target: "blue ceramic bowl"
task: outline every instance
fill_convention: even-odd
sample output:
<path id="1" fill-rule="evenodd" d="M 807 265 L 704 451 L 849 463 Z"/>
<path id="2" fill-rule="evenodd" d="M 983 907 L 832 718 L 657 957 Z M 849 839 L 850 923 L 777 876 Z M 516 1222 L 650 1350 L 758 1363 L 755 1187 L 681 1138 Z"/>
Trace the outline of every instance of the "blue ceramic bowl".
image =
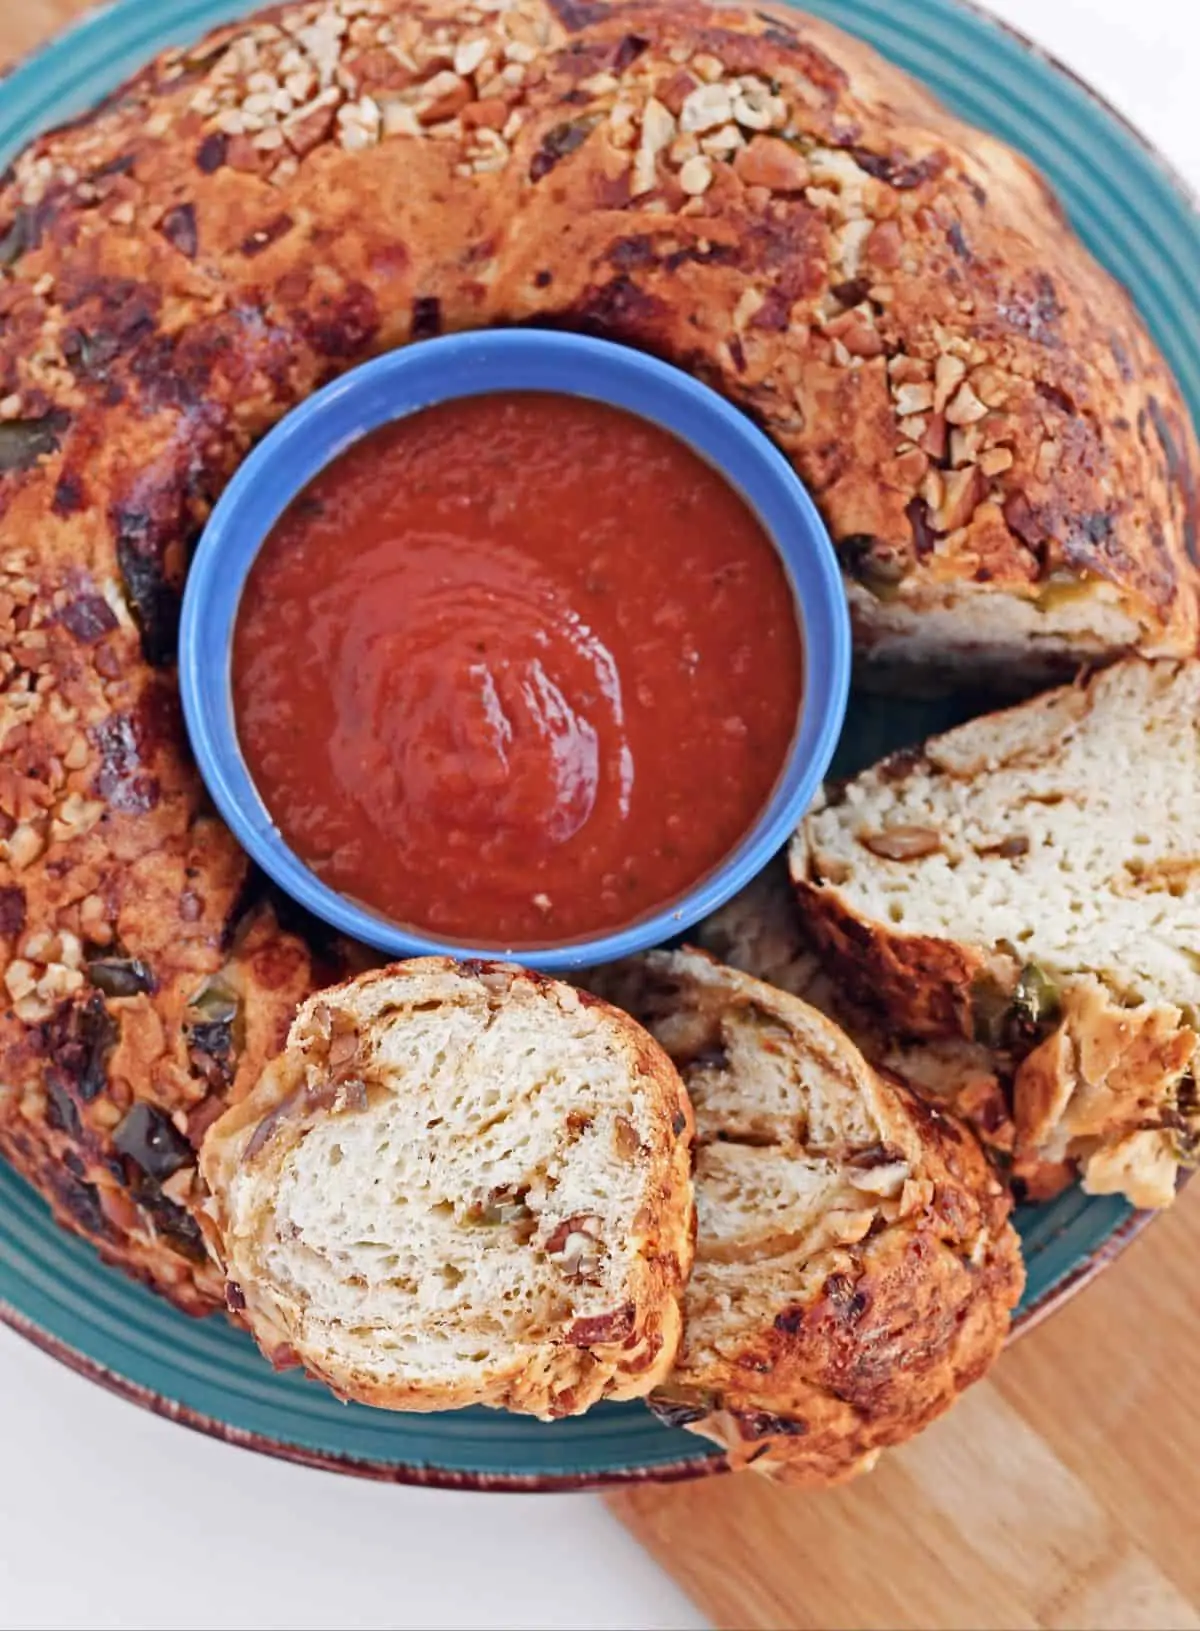
<path id="1" fill-rule="evenodd" d="M 754 876 L 786 841 L 822 781 L 839 738 L 847 704 L 851 642 L 845 596 L 832 544 L 813 503 L 784 457 L 743 413 L 685 373 L 637 352 L 603 341 L 555 332 L 524 329 L 465 334 L 433 340 L 370 361 L 313 396 L 278 425 L 245 461 L 214 509 L 187 578 L 180 644 L 180 674 L 185 717 L 201 772 L 220 811 L 246 851 L 292 898 L 337 929 L 392 956 L 442 952 L 461 957 L 496 955 L 508 947 L 452 943 L 394 923 L 330 888 L 286 845 L 248 771 L 239 747 L 232 703 L 231 664 L 232 636 L 243 586 L 261 544 L 292 499 L 353 441 L 384 424 L 437 403 L 498 391 L 537 390 L 590 398 L 624 409 L 668 429 L 724 475 L 755 511 L 779 552 L 792 586 L 805 654 L 805 688 L 796 734 L 769 802 L 735 850 L 685 895 L 620 931 L 519 950 L 520 961 L 550 971 L 626 957 L 676 935 L 721 905 Z"/>

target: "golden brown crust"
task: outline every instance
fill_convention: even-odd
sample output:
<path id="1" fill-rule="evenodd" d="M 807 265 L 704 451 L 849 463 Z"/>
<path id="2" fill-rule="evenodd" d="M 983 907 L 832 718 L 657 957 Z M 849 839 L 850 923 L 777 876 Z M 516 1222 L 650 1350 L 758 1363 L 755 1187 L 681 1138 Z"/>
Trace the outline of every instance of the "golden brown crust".
<path id="1" fill-rule="evenodd" d="M 0 1016 L 0 1149 L 54 1201 L 60 1218 L 191 1309 L 211 1306 L 214 1290 L 180 1174 L 207 1119 L 242 1093 L 280 1040 L 296 999 L 344 964 L 317 970 L 303 941 L 281 929 L 228 835 L 212 820 L 183 744 L 171 663 L 185 557 L 217 495 L 252 442 L 313 388 L 366 356 L 426 335 L 501 322 L 561 323 L 653 349 L 710 381 L 763 422 L 812 488 L 847 564 L 859 650 L 884 649 L 897 608 L 922 622 L 968 591 L 983 631 L 1006 593 L 1037 611 L 1101 578 L 1112 587 L 1121 622 L 1081 635 L 1081 649 L 1191 650 L 1195 643 L 1195 443 L 1177 392 L 1123 293 L 1088 259 L 1025 162 L 963 127 L 862 44 L 789 10 L 531 0 L 473 22 L 457 5 L 384 3 L 271 12 L 155 62 L 95 112 L 32 146 L 0 190 L 0 967 L 11 1003 Z M 188 1005 L 205 979 L 229 967 L 250 1043 L 205 1057 Z M 739 76 L 737 116 L 650 153 L 649 96 L 674 119 L 696 93 Z M 189 1147 L 160 1179 L 113 1142 L 133 1099 L 154 1108 Z M 82 966 L 101 953 L 147 968 L 152 991 L 114 998 L 90 988 Z"/>
<path id="2" fill-rule="evenodd" d="M 898 933 L 863 919 L 841 900 L 835 889 L 798 874 L 793 879 L 808 931 L 820 952 L 838 972 L 852 998 L 868 1011 L 892 1017 L 902 1013 L 906 1034 L 927 1039 L 973 1037 L 972 987 L 986 960 L 973 948 L 931 936 Z"/>
<path id="3" fill-rule="evenodd" d="M 1015 1067 L 1014 1096 L 1018 1159 L 1031 1162 L 1053 1158 L 1080 1168 L 1084 1188 L 1091 1193 L 1124 1193 L 1136 1206 L 1164 1207 L 1174 1199 L 1179 1161 L 1194 1162 L 1200 1149 L 1200 1111 L 1193 1074 L 1198 1037 L 1176 1006 L 1149 1003 L 1133 1008 L 1115 1003 L 1096 981 L 1077 985 L 1064 994 L 1060 1024 Z"/>
<path id="4" fill-rule="evenodd" d="M 229 1301 L 274 1365 L 299 1364 L 347 1400 L 394 1410 L 437 1411 L 483 1404 L 550 1420 L 583 1412 L 602 1399 L 641 1398 L 668 1375 L 681 1337 L 681 1297 L 693 1257 L 695 1221 L 691 1179 L 692 1110 L 678 1074 L 662 1049 L 625 1012 L 537 973 L 499 963 L 423 958 L 381 968 L 319 993 L 300 1007 L 283 1053 L 269 1064 L 252 1091 L 210 1128 L 201 1151 L 201 1169 L 211 1194 L 204 1213 L 215 1253 L 225 1265 Z M 606 1047 L 621 1057 L 647 1114 L 648 1134 L 635 1156 L 644 1178 L 637 1217 L 626 1226 L 636 1246 L 618 1308 L 564 1321 L 538 1341 L 496 1353 L 483 1380 L 455 1386 L 433 1374 L 391 1382 L 369 1369 L 352 1366 L 312 1329 L 311 1310 L 266 1268 L 260 1245 L 276 1225 L 263 1207 L 289 1154 L 321 1120 L 362 1109 L 372 1089 L 372 988 L 378 988 L 384 1014 L 418 1001 L 427 1006 L 479 998 L 491 1009 L 510 1003 L 593 1012 Z M 248 1212 L 244 1193 L 257 1184 L 261 1200 Z"/>
<path id="5" fill-rule="evenodd" d="M 1023 1279 L 1019 1243 L 1008 1222 L 1010 1198 L 965 1126 L 923 1102 L 900 1083 L 874 1074 L 847 1038 L 808 1005 L 694 952 L 652 955 L 592 976 L 601 989 L 610 989 L 662 1039 L 693 1095 L 697 1119 L 697 1195 L 701 1221 L 696 1264 L 685 1305 L 687 1327 L 676 1371 L 650 1402 L 661 1418 L 712 1438 L 726 1449 L 733 1467 L 748 1466 L 788 1483 L 820 1485 L 840 1481 L 870 1467 L 880 1450 L 905 1440 L 941 1412 L 989 1367 L 1003 1343 Z M 748 1007 L 769 1019 L 764 1045 L 776 1052 L 793 1048 L 799 1073 L 815 1064 L 822 1079 L 838 1078 L 847 1103 L 860 1096 L 882 1128 L 883 1144 L 840 1150 L 850 1169 L 897 1161 L 908 1170 L 893 1198 L 877 1197 L 874 1218 L 861 1211 L 829 1218 L 829 1231 L 802 1262 L 788 1256 L 792 1281 L 773 1266 L 769 1307 L 749 1332 L 734 1318 L 714 1337 L 704 1264 L 713 1258 L 714 1242 L 704 1234 L 706 1148 L 739 1136 L 705 1105 L 705 1073 L 712 1071 L 712 1038 L 698 1056 L 695 1016 L 743 1018 Z M 747 1261 L 741 1298 L 722 1282 L 733 1312 L 751 1295 L 761 1266 L 757 1249 Z"/>

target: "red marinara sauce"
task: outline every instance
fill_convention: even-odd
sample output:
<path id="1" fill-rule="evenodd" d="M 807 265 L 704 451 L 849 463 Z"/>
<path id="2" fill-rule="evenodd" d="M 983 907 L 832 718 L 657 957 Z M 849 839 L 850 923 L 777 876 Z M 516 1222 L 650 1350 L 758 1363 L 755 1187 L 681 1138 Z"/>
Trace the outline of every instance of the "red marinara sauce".
<path id="1" fill-rule="evenodd" d="M 625 926 L 668 904 L 711 871 L 743 837 L 771 794 L 798 723 L 805 664 L 793 594 L 774 547 L 753 512 L 723 478 L 669 432 L 609 406 L 555 394 L 511 392 L 453 401 L 397 421 L 363 438 L 322 472 L 279 519 L 248 576 L 234 633 L 233 691 L 241 748 L 260 793 L 288 844 L 328 885 L 402 925 L 472 945 L 510 948 L 553 943 Z"/>

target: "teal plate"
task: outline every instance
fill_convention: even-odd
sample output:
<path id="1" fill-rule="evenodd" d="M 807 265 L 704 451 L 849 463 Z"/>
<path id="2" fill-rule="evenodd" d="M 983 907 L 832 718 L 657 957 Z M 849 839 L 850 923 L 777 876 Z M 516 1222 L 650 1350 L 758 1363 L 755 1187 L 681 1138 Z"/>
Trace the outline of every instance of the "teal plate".
<path id="1" fill-rule="evenodd" d="M 0 1317 L 75 1369 L 160 1413 L 235 1443 L 308 1464 L 390 1481 L 491 1489 L 557 1489 L 691 1477 L 721 1470 L 722 1460 L 692 1435 L 663 1428 L 639 1405 L 606 1405 L 579 1419 L 547 1426 L 481 1409 L 431 1416 L 391 1415 L 341 1403 L 297 1374 L 273 1375 L 249 1340 L 219 1318 L 191 1321 L 100 1263 L 90 1248 L 55 1228 L 42 1201 L 6 1167 L 0 1171 Z M 808 0 L 807 8 L 860 35 L 924 81 L 959 114 L 1024 150 L 1052 180 L 1084 242 L 1132 292 L 1200 420 L 1200 330 L 1194 315 L 1194 286 L 1200 262 L 1200 222 L 1181 183 L 1120 117 L 1023 39 L 949 0 Z M 151 55 L 247 10 L 245 0 L 117 0 L 16 68 L 0 86 L 0 163 L 41 130 L 97 102 Z M 1118 1199 L 1088 1199 L 1076 1188 L 1050 1205 L 1018 1215 L 1029 1279 L 1017 1326 L 1025 1329 L 1107 1264 L 1147 1219 Z M 943 723 L 925 710 L 856 704 L 838 755 L 843 774 Z"/>

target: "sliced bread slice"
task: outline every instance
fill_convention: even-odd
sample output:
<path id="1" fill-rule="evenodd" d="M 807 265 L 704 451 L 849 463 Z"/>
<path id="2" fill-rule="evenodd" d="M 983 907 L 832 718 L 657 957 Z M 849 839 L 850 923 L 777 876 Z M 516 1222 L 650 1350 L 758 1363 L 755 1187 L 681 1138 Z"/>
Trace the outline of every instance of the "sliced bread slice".
<path id="1" fill-rule="evenodd" d="M 1200 1146 L 1200 1110 L 1193 1071 L 1200 1003 L 1200 661 L 1152 663 L 1130 659 L 1074 685 L 965 725 L 927 743 L 923 751 L 896 755 L 837 790 L 805 820 L 793 843 L 789 861 L 808 927 L 834 975 L 902 1036 L 980 1040 L 1012 1078 L 1018 1156 L 1079 1163 L 1085 1188 L 1094 1193 L 1124 1192 L 1136 1205 L 1162 1206 L 1173 1197 L 1178 1166 Z"/>
<path id="2" fill-rule="evenodd" d="M 1010 1074 L 1003 1073 L 994 1050 L 960 1036 L 919 1039 L 900 1036 L 877 1011 L 855 1002 L 844 987 L 832 978 L 808 934 L 784 856 L 779 856 L 732 900 L 690 932 L 691 941 L 720 961 L 802 999 L 840 1025 L 872 1065 L 902 1080 L 922 1097 L 965 1120 L 1024 1200 L 1046 1200 L 1074 1181 L 1074 1167 L 1069 1163 L 1016 1157 Z"/>
<path id="3" fill-rule="evenodd" d="M 694 1212 L 690 1174 L 691 1113 L 677 1073 L 660 1047 L 626 1015 L 564 984 L 506 965 L 430 958 L 376 970 L 310 998 L 300 1009 L 285 1047 L 248 1098 L 213 1125 L 201 1152 L 218 1249 L 226 1266 L 228 1299 L 275 1363 L 299 1363 L 345 1398 L 396 1409 L 438 1410 L 483 1403 L 548 1419 L 582 1412 L 600 1399 L 640 1396 L 666 1376 L 680 1338 L 680 1295 L 693 1257 Z"/>
<path id="4" fill-rule="evenodd" d="M 1009 1197 L 967 1129 L 875 1072 L 845 1035 L 811 1006 L 691 950 L 650 955 L 591 974 L 591 982 L 645 1023 L 677 1063 L 696 1109 L 697 1255 L 685 1302 L 685 1337 L 673 1375 L 649 1400 L 660 1417 L 722 1444 L 732 1462 L 793 1483 L 826 1484 L 868 1469 L 882 1448 L 912 1436 L 985 1371 L 1002 1346 L 1023 1279 L 1018 1243 L 1008 1221 Z"/>

